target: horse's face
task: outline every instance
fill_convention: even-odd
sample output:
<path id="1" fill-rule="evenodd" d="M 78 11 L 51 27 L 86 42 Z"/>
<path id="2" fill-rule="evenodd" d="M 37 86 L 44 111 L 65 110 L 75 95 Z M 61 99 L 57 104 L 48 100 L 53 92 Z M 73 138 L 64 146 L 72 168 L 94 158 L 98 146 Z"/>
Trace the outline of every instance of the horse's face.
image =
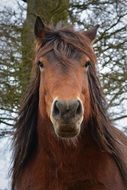
<path id="1" fill-rule="evenodd" d="M 46 114 L 51 121 L 53 125 L 54 130 L 57 135 L 64 138 L 70 138 L 76 136 L 80 133 L 81 127 L 84 118 L 85 122 L 89 118 L 90 112 L 90 100 L 88 80 L 87 73 L 90 61 L 86 54 L 80 52 L 74 48 L 72 56 L 62 57 L 62 60 L 57 57 L 54 50 L 50 51 L 43 56 L 40 56 L 38 61 L 40 70 L 40 77 L 39 100 L 39 109 L 43 118 Z M 59 52 L 60 56 L 63 52 Z"/>
<path id="2" fill-rule="evenodd" d="M 57 135 L 64 137 L 72 137 L 79 134 L 81 127 L 82 122 L 84 117 L 87 119 L 90 113 L 90 103 L 87 73 L 89 58 L 85 55 L 81 57 L 77 55 L 77 59 L 68 59 L 63 65 L 55 56 L 53 52 L 49 52 L 45 57 L 40 58 L 40 74 L 41 72 L 40 81 L 40 87 L 39 96 L 40 94 L 39 101 L 40 99 L 39 105 L 42 115 L 43 115 L 44 110 L 42 110 L 44 106 L 45 101 L 46 112 L 53 124 L 54 129 Z"/>

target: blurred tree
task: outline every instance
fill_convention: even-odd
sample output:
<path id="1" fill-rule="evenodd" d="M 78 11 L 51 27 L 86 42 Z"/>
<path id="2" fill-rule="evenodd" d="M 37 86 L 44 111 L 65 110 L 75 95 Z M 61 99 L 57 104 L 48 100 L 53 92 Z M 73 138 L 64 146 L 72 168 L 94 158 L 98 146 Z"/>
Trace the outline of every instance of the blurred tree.
<path id="1" fill-rule="evenodd" d="M 21 38 L 20 40 L 21 30 L 22 17 L 21 14 L 19 18 L 18 19 L 16 13 L 11 9 L 5 9 L 1 11 L 0 12 L 0 123 L 11 126 L 13 126 L 13 122 L 18 109 L 19 102 L 19 98 L 21 93 L 21 88 L 19 84 L 19 80 L 18 77 L 20 72 L 21 56 Z"/>
<path id="2" fill-rule="evenodd" d="M 102 1 L 94 0 L 55 0 L 57 1 L 49 0 L 19 0 L 19 2 L 24 1 L 23 7 L 19 6 L 20 7 L 16 13 L 9 9 L 0 12 L 0 55 L 1 59 L 0 64 L 0 76 L 1 80 L 0 101 L 0 122 L 9 125 L 13 125 L 13 121 L 17 112 L 19 103 L 19 99 L 27 84 L 30 77 L 31 66 L 34 55 L 33 46 L 34 48 L 34 42 L 33 27 L 36 16 L 38 15 L 43 19 L 46 24 L 51 24 L 54 28 L 58 23 L 62 26 L 68 23 L 73 24 L 76 28 L 85 29 L 89 28 L 94 25 L 100 24 L 100 27 L 98 37 L 94 46 L 98 59 L 98 70 L 101 80 L 108 102 L 108 106 L 110 114 L 115 120 L 127 117 L 127 112 L 126 114 L 124 105 L 127 100 L 127 50 L 126 42 L 127 44 L 127 27 L 126 23 L 127 15 L 127 0 L 100 0 Z M 26 13 L 26 17 L 24 18 L 24 13 Z M 24 8 L 26 3 L 27 9 Z"/>

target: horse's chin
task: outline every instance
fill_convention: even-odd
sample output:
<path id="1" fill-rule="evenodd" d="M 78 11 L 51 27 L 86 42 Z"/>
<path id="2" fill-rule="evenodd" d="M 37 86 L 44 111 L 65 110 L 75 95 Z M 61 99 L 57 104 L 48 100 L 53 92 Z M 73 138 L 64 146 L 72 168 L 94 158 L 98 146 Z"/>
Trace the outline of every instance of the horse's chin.
<path id="1" fill-rule="evenodd" d="M 68 132 L 58 132 L 56 133 L 58 137 L 63 138 L 68 138 L 66 139 L 77 137 L 79 133 L 80 132 L 74 131 L 75 132 L 70 132 L 66 131 Z"/>
<path id="2" fill-rule="evenodd" d="M 55 132 L 58 137 L 67 139 L 72 138 L 73 138 L 79 135 L 80 131 L 80 126 L 75 125 L 73 124 L 69 125 L 67 124 L 63 124 L 65 125 L 55 126 L 54 127 Z"/>

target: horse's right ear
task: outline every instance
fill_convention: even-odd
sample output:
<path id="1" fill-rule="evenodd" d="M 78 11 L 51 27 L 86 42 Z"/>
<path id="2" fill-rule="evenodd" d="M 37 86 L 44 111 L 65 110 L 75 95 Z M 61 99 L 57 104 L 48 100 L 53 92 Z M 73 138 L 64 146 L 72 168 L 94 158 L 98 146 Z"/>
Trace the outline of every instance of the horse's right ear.
<path id="1" fill-rule="evenodd" d="M 34 33 L 36 38 L 43 38 L 45 34 L 45 26 L 42 21 L 40 17 L 38 16 L 37 15 L 34 27 Z"/>

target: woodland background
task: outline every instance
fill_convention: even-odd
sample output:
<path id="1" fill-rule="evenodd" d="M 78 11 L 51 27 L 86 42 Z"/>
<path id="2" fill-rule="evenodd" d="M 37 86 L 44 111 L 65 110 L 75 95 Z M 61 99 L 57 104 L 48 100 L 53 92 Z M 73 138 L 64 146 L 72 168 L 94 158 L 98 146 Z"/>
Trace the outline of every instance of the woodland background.
<path id="1" fill-rule="evenodd" d="M 109 111 L 111 117 L 118 127 L 127 132 L 127 0 L 10 0 L 9 2 L 5 0 L 1 0 L 0 13 L 0 144 L 2 141 L 5 147 L 6 143 L 6 137 L 10 137 L 13 132 L 13 127 L 20 105 L 20 99 L 26 88 L 29 82 L 33 60 L 34 60 L 34 35 L 33 30 L 36 17 L 38 15 L 42 18 L 45 23 L 54 27 L 60 27 L 69 25 L 73 25 L 76 30 L 86 30 L 92 26 L 99 24 L 100 26 L 94 46 L 98 61 L 97 69 L 104 91 L 108 104 L 107 108 Z M 1 168 L 0 174 L 2 174 L 2 169 Z M 0 147 L 2 150 L 2 144 Z M 0 188 L 2 188 L 1 183 Z"/>

